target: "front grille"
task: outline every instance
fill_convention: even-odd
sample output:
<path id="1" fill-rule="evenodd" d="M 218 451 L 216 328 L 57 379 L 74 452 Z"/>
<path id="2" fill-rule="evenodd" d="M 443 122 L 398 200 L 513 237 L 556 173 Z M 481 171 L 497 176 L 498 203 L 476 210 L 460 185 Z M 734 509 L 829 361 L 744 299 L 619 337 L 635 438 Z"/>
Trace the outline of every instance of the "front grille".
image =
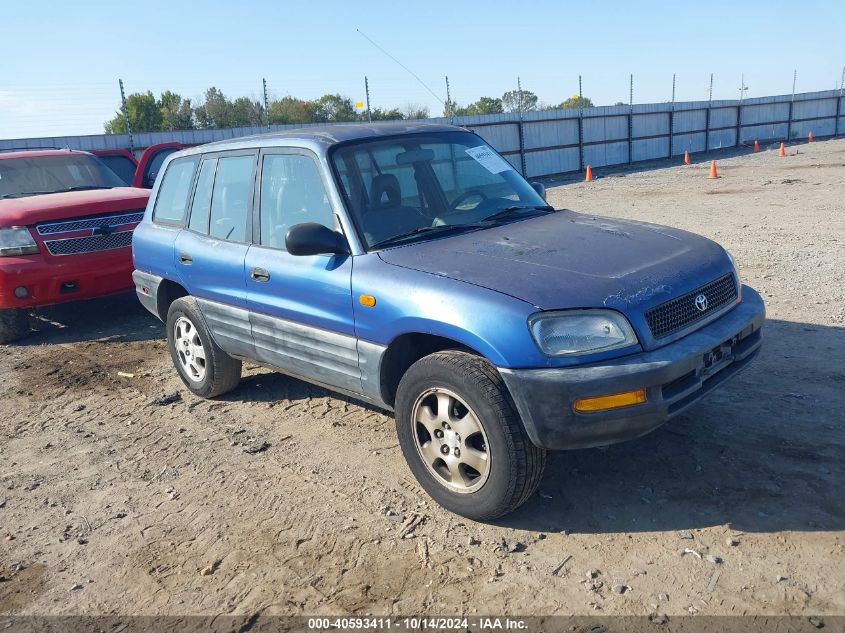
<path id="1" fill-rule="evenodd" d="M 44 243 L 50 253 L 55 256 L 79 254 L 117 249 L 130 246 L 132 238 L 133 230 L 104 234 L 56 240 L 46 240 Z"/>
<path id="2" fill-rule="evenodd" d="M 645 316 L 652 334 L 656 338 L 664 337 L 685 328 L 719 310 L 728 303 L 737 300 L 737 290 L 734 276 L 730 273 L 722 277 L 684 295 L 661 304 L 647 311 Z M 702 310 L 696 304 L 696 298 L 702 295 L 706 298 L 706 308 Z"/>
<path id="3" fill-rule="evenodd" d="M 39 224 L 36 228 L 39 235 L 50 235 L 54 234 L 100 228 L 101 227 L 112 227 L 131 224 L 137 224 L 143 219 L 144 210 L 136 210 L 115 215 L 81 218 L 63 221 Z"/>

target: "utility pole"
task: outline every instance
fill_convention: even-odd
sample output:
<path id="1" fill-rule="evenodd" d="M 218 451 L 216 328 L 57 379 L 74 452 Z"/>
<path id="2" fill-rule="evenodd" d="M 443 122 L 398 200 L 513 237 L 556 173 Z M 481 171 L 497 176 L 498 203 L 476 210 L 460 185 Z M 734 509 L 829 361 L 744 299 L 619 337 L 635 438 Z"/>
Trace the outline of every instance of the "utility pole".
<path id="1" fill-rule="evenodd" d="M 787 141 L 791 140 L 792 134 L 792 125 L 794 105 L 795 94 L 797 79 L 797 69 L 794 69 L 793 77 L 792 92 L 789 107 L 788 125 L 787 132 Z"/>
<path id="2" fill-rule="evenodd" d="M 676 90 L 676 75 L 677 74 L 673 73 L 672 84 L 672 93 L 671 102 L 674 107 L 675 100 Z"/>
<path id="3" fill-rule="evenodd" d="M 710 75 L 709 91 L 708 104 L 706 112 L 705 141 L 705 152 L 709 150 L 709 141 L 711 114 L 712 104 L 713 86 L 713 82 L 714 76 L 712 72 Z"/>
<path id="4" fill-rule="evenodd" d="M 453 124 L 454 114 L 454 110 L 451 98 L 450 88 L 450 84 L 448 76 L 445 77 L 447 100 L 447 115 L 449 119 L 450 124 Z"/>
<path id="5" fill-rule="evenodd" d="M 583 98 L 582 87 L 582 77 L 580 74 L 578 77 L 578 82 L 579 90 L 578 95 L 579 93 L 579 103 L 581 102 Z"/>
<path id="6" fill-rule="evenodd" d="M 526 176 L 526 162 L 525 155 L 524 134 L 523 111 L 523 98 L 521 86 L 521 80 L 519 76 L 517 77 L 518 99 L 519 125 L 518 126 L 520 153 L 521 175 Z"/>
<path id="7" fill-rule="evenodd" d="M 368 79 L 365 75 L 365 87 L 366 105 L 368 121 L 372 122 L 371 112 L 370 105 L 370 98 L 368 82 Z"/>
<path id="8" fill-rule="evenodd" d="M 129 119 L 123 83 L 122 79 L 119 79 L 119 85 L 121 97 L 123 115 L 129 141 L 129 148 L 130 152 L 134 152 L 132 131 Z"/>
<path id="9" fill-rule="evenodd" d="M 740 96 L 739 99 L 740 106 L 741 106 L 743 101 L 745 92 L 749 89 L 748 88 L 745 84 L 744 79 L 744 72 L 741 76 L 741 85 L 739 89 Z"/>
<path id="10" fill-rule="evenodd" d="M 630 74 L 629 93 L 629 111 L 627 119 L 628 119 L 628 162 L 630 165 L 633 161 L 633 74 Z"/>
<path id="11" fill-rule="evenodd" d="M 264 110 L 265 117 L 266 127 L 269 132 L 270 126 L 268 100 L 267 83 L 266 78 L 262 78 L 263 88 Z"/>

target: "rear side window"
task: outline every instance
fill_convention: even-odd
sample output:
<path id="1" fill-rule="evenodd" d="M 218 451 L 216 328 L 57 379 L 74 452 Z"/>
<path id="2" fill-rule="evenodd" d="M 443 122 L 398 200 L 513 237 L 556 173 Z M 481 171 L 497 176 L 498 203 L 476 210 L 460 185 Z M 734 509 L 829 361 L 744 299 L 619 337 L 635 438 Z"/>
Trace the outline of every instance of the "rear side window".
<path id="1" fill-rule="evenodd" d="M 197 158 L 190 158 L 186 159 L 178 159 L 170 163 L 166 171 L 159 189 L 155 204 L 153 217 L 155 221 L 174 224 L 182 224 L 186 216 L 188 198 L 193 180 L 194 171 L 197 164 Z"/>
<path id="2" fill-rule="evenodd" d="M 205 159 L 201 165 L 194 196 L 189 223 L 189 228 L 194 231 L 204 234 L 208 234 L 209 222 L 209 212 L 211 204 L 215 170 L 217 163 L 217 159 Z"/>
<path id="3" fill-rule="evenodd" d="M 210 211 L 209 235 L 221 239 L 242 242 L 246 241 L 247 229 L 247 220 L 250 209 L 250 197 L 255 156 L 219 157 L 214 183 Z"/>
<path id="4" fill-rule="evenodd" d="M 97 157 L 124 182 L 128 185 L 132 184 L 137 165 L 131 161 L 127 156 L 119 155 L 102 155 Z"/>

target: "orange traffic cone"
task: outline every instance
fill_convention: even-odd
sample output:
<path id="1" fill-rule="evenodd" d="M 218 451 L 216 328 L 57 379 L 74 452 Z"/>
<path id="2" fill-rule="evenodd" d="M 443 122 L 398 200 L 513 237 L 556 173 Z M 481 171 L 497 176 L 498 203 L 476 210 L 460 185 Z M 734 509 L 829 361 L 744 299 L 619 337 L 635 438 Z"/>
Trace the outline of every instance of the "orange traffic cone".
<path id="1" fill-rule="evenodd" d="M 587 165 L 586 169 L 585 178 L 585 182 L 589 182 L 593 181 L 593 177 L 592 170 L 590 165 Z"/>
<path id="2" fill-rule="evenodd" d="M 813 136 L 812 132 L 809 132 L 808 135 L 808 143 L 812 143 L 814 139 L 813 140 Z"/>
<path id="3" fill-rule="evenodd" d="M 755 153 L 759 152 L 759 144 L 758 140 L 755 139 L 753 148 L 753 152 Z"/>
<path id="4" fill-rule="evenodd" d="M 689 153 L 688 151 L 685 151 L 684 156 L 684 165 L 690 165 L 691 163 Z"/>
<path id="5" fill-rule="evenodd" d="M 708 178 L 713 179 L 719 178 L 717 171 L 717 167 L 715 159 L 711 161 L 710 172 Z"/>
<path id="6" fill-rule="evenodd" d="M 786 156 L 784 142 L 781 142 L 778 154 L 779 157 L 783 157 Z"/>

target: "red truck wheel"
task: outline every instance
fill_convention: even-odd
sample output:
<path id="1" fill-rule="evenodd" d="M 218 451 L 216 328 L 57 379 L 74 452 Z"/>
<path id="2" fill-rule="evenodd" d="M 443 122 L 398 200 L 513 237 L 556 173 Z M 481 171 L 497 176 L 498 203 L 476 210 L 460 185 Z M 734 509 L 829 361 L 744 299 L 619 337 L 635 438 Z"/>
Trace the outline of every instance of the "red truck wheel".
<path id="1" fill-rule="evenodd" d="M 0 310 L 0 344 L 5 344 L 26 337 L 29 333 L 29 316 L 27 310 L 12 308 Z"/>

